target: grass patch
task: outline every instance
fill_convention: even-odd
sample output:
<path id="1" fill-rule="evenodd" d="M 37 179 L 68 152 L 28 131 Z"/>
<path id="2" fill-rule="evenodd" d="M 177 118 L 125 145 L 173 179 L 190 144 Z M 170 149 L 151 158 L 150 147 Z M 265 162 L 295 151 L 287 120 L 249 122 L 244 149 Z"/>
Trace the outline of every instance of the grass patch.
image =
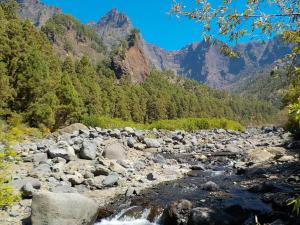
<path id="1" fill-rule="evenodd" d="M 150 124 L 146 124 L 136 123 L 132 121 L 126 121 L 119 119 L 115 118 L 111 118 L 94 115 L 95 116 L 88 116 L 83 119 L 83 123 L 88 126 L 106 128 L 116 128 L 131 127 L 141 129 L 153 129 L 178 130 L 192 131 L 204 129 L 208 129 L 221 128 L 231 130 L 236 130 L 241 131 L 245 128 L 238 122 L 230 120 L 223 118 L 186 118 L 171 120 L 161 120 L 155 121 Z"/>

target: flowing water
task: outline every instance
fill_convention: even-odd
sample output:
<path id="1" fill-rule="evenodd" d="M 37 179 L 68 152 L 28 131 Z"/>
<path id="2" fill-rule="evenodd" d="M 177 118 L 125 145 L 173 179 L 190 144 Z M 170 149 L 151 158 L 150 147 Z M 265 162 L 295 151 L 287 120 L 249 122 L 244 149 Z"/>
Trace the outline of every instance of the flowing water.
<path id="1" fill-rule="evenodd" d="M 159 217 L 160 217 L 159 215 L 156 219 L 156 222 L 152 223 L 147 220 L 148 217 L 150 213 L 150 210 L 145 208 L 140 218 L 135 218 L 131 216 L 127 216 L 126 213 L 131 210 L 135 208 L 136 207 L 131 207 L 129 208 L 120 212 L 120 213 L 113 217 L 109 219 L 104 219 L 100 222 L 95 224 L 96 225 L 158 225 Z"/>

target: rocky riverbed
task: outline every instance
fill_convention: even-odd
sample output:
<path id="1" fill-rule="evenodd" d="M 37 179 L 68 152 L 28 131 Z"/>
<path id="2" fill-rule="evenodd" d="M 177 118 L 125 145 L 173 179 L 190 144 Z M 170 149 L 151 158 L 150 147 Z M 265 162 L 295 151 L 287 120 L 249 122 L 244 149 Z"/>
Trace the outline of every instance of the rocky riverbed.
<path id="1" fill-rule="evenodd" d="M 284 224 L 299 224 L 299 218 L 291 213 L 291 208 L 287 206 L 287 201 L 298 195 L 300 186 L 299 142 L 293 140 L 291 134 L 280 128 L 252 128 L 243 132 L 220 130 L 204 130 L 192 133 L 180 131 L 175 132 L 154 130 L 144 131 L 128 128 L 111 130 L 98 128 L 88 128 L 80 124 L 75 124 L 51 135 L 47 138 L 19 144 L 12 147 L 20 154 L 20 160 L 15 162 L 13 168 L 11 185 L 22 192 L 23 198 L 21 202 L 1 213 L 1 224 L 41 224 L 91 224 L 97 219 L 100 224 L 151 224 L 158 223 L 166 225 L 231 224 L 254 224 L 254 216 L 258 217 L 261 223 Z"/>

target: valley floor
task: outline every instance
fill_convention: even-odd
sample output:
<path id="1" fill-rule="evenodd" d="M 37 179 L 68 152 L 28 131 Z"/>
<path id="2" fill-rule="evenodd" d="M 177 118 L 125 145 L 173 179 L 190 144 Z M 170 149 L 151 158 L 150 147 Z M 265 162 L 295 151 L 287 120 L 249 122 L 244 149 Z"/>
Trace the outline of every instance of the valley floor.
<path id="1" fill-rule="evenodd" d="M 12 180 L 10 184 L 23 193 L 23 200 L 9 209 L 1 212 L 0 223 L 5 225 L 12 224 L 30 224 L 31 209 L 37 202 L 31 198 L 38 193 L 50 192 L 55 193 L 79 193 L 95 200 L 100 207 L 99 219 L 115 214 L 127 207 L 138 205 L 142 211 L 146 208 L 150 208 L 152 212 L 148 219 L 153 222 L 155 218 L 160 218 L 163 225 L 177 225 L 179 219 L 193 225 L 200 221 L 204 210 L 212 212 L 217 209 L 224 217 L 212 216 L 210 225 L 221 219 L 228 218 L 228 224 L 254 224 L 254 215 L 258 215 L 261 221 L 270 223 L 276 220 L 282 220 L 282 224 L 292 224 L 299 221 L 299 217 L 294 216 L 286 204 L 288 200 L 296 196 L 298 191 L 300 170 L 298 157 L 299 143 L 293 141 L 291 135 L 279 128 L 249 129 L 243 132 L 231 131 L 220 129 L 193 132 L 146 130 L 138 130 L 130 128 L 114 129 L 87 128 L 81 125 L 74 125 L 44 139 L 16 145 L 14 149 L 20 153 L 21 160 L 16 162 L 11 170 Z M 184 213 L 178 211 L 182 202 L 176 202 L 181 199 L 186 199 L 188 206 Z M 52 215 L 56 209 L 52 209 L 50 205 L 43 214 Z M 40 221 L 45 220 L 44 216 L 36 212 L 34 216 L 35 220 L 40 217 Z M 137 212 L 127 215 L 135 219 L 142 215 Z M 65 216 L 56 214 L 57 218 Z M 52 221 L 48 224 L 59 224 Z M 75 220 L 73 224 L 81 224 Z M 63 207 L 69 207 L 66 203 Z M 175 213 L 178 218 L 174 218 Z"/>

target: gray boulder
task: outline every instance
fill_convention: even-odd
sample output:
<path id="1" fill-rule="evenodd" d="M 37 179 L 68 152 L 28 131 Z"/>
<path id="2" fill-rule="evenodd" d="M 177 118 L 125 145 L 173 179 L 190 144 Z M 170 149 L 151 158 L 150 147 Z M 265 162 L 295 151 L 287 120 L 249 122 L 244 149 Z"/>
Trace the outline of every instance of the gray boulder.
<path id="1" fill-rule="evenodd" d="M 54 158 L 59 157 L 66 159 L 67 161 L 71 161 L 76 159 L 76 155 L 75 154 L 74 149 L 65 142 L 61 141 L 55 145 L 51 146 L 48 151 L 48 154 L 50 158 Z"/>
<path id="2" fill-rule="evenodd" d="M 127 143 L 128 147 L 133 148 L 136 143 L 136 141 L 133 137 L 129 137 L 127 141 Z"/>
<path id="3" fill-rule="evenodd" d="M 60 193 L 42 192 L 40 193 L 36 193 L 33 195 L 32 206 L 31 205 L 32 210 L 31 219 L 32 225 L 39 225 L 43 224 L 52 225 L 60 225 L 64 224 L 77 225 L 93 225 L 97 217 L 98 211 L 98 205 L 92 200 L 79 194 L 75 193 Z"/>
<path id="4" fill-rule="evenodd" d="M 36 191 L 36 190 L 32 185 L 31 183 L 27 183 L 21 188 L 22 194 L 22 196 L 26 198 L 28 198 L 32 197 L 33 193 L 37 192 Z"/>
<path id="5" fill-rule="evenodd" d="M 29 183 L 34 187 L 32 188 L 39 189 L 40 189 L 41 185 L 40 181 L 37 179 L 29 177 L 22 179 L 14 180 L 10 182 L 9 181 L 9 185 L 14 187 L 17 190 L 21 190 L 21 189 L 25 184 Z"/>
<path id="6" fill-rule="evenodd" d="M 104 151 L 104 157 L 109 158 L 107 159 L 121 160 L 125 160 L 126 158 L 126 151 L 123 145 L 119 143 L 115 143 L 106 147 L 106 149 Z"/>
<path id="7" fill-rule="evenodd" d="M 114 185 L 118 182 L 119 178 L 119 175 L 117 173 L 113 172 L 114 173 L 108 174 L 110 175 L 106 177 L 103 181 L 103 185 L 107 187 L 110 187 Z"/>
<path id="8" fill-rule="evenodd" d="M 148 149 L 149 148 L 159 148 L 161 145 L 159 141 L 157 139 L 145 138 L 144 141 Z"/>
<path id="9" fill-rule="evenodd" d="M 83 143 L 82 149 L 81 149 L 80 153 L 80 157 L 83 159 L 92 160 L 96 158 L 97 147 L 96 143 L 89 141 L 85 140 Z"/>

